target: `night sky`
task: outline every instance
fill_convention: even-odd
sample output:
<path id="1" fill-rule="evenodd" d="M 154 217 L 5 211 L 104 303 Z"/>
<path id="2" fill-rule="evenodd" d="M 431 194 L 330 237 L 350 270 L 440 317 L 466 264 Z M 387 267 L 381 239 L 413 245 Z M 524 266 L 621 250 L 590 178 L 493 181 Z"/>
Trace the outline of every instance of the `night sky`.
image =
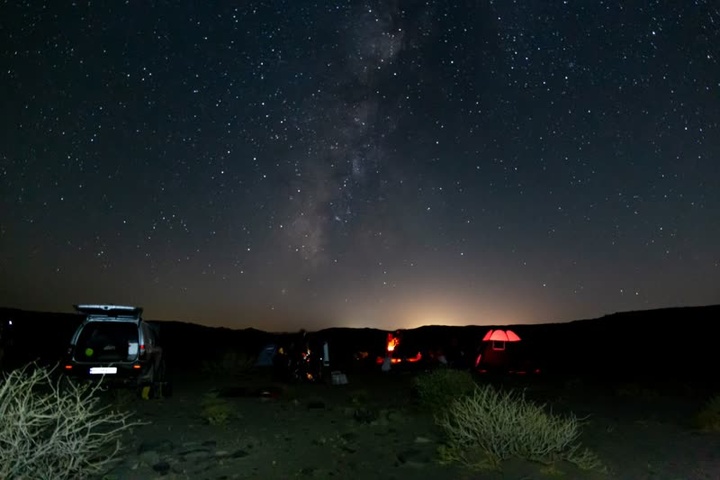
<path id="1" fill-rule="evenodd" d="M 404 328 L 428 324 L 450 325 L 560 322 L 623 311 L 720 303 L 720 7 L 714 1 L 408 1 L 88 1 L 7 0 L 0 7 L 0 305 L 33 310 L 70 311 L 75 302 L 142 304 L 148 318 L 277 330 L 334 326 Z"/>

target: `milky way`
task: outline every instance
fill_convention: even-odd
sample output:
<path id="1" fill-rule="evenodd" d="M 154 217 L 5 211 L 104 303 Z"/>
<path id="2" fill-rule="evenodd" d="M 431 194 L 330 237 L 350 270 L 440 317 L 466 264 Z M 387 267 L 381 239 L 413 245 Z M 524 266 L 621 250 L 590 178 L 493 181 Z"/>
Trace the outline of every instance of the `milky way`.
<path id="1" fill-rule="evenodd" d="M 392 75 L 393 63 L 403 48 L 404 32 L 397 22 L 400 12 L 389 4 L 375 9 L 366 5 L 355 7 L 339 22 L 336 48 L 327 55 L 322 52 L 313 61 L 327 66 L 327 72 L 321 72 L 319 81 L 308 94 L 310 101 L 299 109 L 304 119 L 296 119 L 306 131 L 303 142 L 307 147 L 297 153 L 288 194 L 288 210 L 292 219 L 286 229 L 290 244 L 311 267 L 333 259 L 328 243 L 337 244 L 349 230 L 363 228 L 364 216 L 371 216 L 373 209 L 381 208 L 383 183 L 387 174 L 383 167 L 383 160 L 389 156 L 385 152 L 385 138 L 392 129 L 393 119 L 397 114 L 391 102 L 384 103 L 381 91 L 386 75 Z M 329 241 L 328 236 L 340 237 Z"/>

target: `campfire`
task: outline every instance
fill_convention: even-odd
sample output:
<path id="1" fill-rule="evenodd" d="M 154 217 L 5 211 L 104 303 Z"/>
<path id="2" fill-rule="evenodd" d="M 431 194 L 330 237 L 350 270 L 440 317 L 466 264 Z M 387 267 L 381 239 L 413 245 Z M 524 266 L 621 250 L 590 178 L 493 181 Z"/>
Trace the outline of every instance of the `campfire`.
<path id="1" fill-rule="evenodd" d="M 388 354 L 392 354 L 397 346 L 398 346 L 400 342 L 399 337 L 395 336 L 391 333 L 388 333 L 387 344 L 387 350 Z"/>
<path id="2" fill-rule="evenodd" d="M 388 333 L 387 337 L 386 346 L 386 353 L 385 357 L 378 356 L 376 362 L 378 365 L 382 364 L 386 357 L 390 357 L 391 364 L 395 364 L 403 362 L 416 362 L 422 359 L 422 355 L 419 351 L 415 357 L 406 358 L 396 357 L 393 356 L 397 348 L 400 344 L 400 338 L 398 334 Z"/>

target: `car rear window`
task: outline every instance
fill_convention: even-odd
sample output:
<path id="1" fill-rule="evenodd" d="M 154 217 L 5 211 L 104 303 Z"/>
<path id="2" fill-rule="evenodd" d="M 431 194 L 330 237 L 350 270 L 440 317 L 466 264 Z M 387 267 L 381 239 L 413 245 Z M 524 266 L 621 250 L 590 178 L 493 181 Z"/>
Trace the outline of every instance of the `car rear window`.
<path id="1" fill-rule="evenodd" d="M 137 358 L 139 341 L 137 324 L 129 322 L 90 322 L 84 326 L 78 339 L 75 351 L 75 359 L 79 361 L 91 362 L 100 361 L 104 362 L 113 361 L 133 361 Z"/>

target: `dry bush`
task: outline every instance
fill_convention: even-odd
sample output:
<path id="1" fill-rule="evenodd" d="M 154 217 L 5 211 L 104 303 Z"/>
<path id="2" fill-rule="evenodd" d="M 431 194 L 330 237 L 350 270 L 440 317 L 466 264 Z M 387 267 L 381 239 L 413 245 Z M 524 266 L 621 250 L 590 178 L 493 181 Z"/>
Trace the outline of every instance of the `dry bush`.
<path id="1" fill-rule="evenodd" d="M 226 376 L 233 376 L 245 374 L 253 368 L 257 357 L 246 352 L 230 349 L 224 351 L 213 360 L 202 362 L 202 368 L 203 372 L 211 375 Z"/>
<path id="2" fill-rule="evenodd" d="M 616 388 L 615 393 L 618 397 L 630 398 L 638 400 L 650 401 L 659 399 L 662 396 L 658 390 L 648 387 L 638 383 L 625 383 Z"/>
<path id="3" fill-rule="evenodd" d="M 366 405 L 370 402 L 372 398 L 368 390 L 364 389 L 355 389 L 350 393 L 349 397 L 350 403 L 354 406 L 359 406 Z"/>
<path id="4" fill-rule="evenodd" d="M 517 458 L 549 464 L 564 460 L 575 464 L 582 469 L 602 469 L 602 464 L 592 452 L 581 448 L 578 441 L 580 434 L 580 422 L 575 416 L 561 417 L 545 412 L 545 405 L 537 405 L 512 392 L 501 392 L 489 386 L 480 386 L 471 395 L 459 398 L 453 402 L 450 408 L 436 416 L 436 420 L 447 436 L 447 443 L 440 449 L 441 460 L 447 462 L 458 462 L 473 468 L 498 468 L 503 460 Z"/>
<path id="5" fill-rule="evenodd" d="M 203 402 L 202 400 L 200 415 L 209 425 L 216 426 L 225 426 L 229 421 L 231 419 L 236 416 L 232 405 L 225 399 L 221 397 L 215 392 L 204 394 Z"/>
<path id="6" fill-rule="evenodd" d="M 65 383 L 53 378 L 53 370 L 30 365 L 5 375 L 0 386 L 0 479 L 80 479 L 103 473 L 112 466 L 121 450 L 121 436 L 140 422 L 129 421 L 131 414 L 112 411 L 109 406 L 102 406 L 98 395 L 100 384 L 87 384 Z"/>
<path id="7" fill-rule="evenodd" d="M 702 430 L 708 432 L 720 432 L 720 394 L 718 394 L 709 399 L 697 415 L 695 419 L 698 427 Z"/>
<path id="8" fill-rule="evenodd" d="M 420 403 L 424 406 L 436 411 L 450 405 L 455 399 L 472 393 L 477 386 L 470 372 L 466 371 L 447 368 L 437 368 L 437 369 L 418 375 L 414 380 L 414 386 L 419 398 Z"/>

